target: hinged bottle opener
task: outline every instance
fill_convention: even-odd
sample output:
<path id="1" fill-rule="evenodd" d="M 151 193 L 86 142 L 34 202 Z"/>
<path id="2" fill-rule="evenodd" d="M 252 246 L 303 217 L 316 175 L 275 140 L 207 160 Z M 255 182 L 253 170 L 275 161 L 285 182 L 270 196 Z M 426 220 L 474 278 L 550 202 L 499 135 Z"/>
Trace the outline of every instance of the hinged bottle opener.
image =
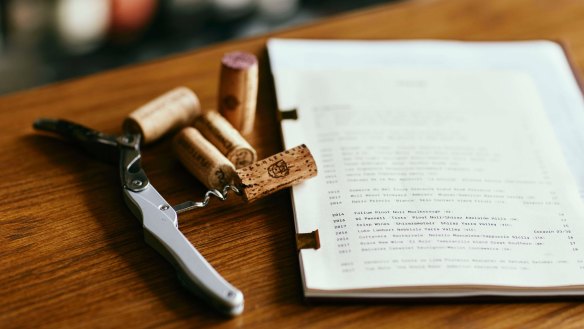
<path id="1" fill-rule="evenodd" d="M 34 128 L 55 133 L 81 146 L 91 153 L 102 159 L 112 161 L 119 157 L 120 178 L 125 202 L 132 212 L 141 222 L 143 226 L 145 241 L 167 259 L 175 268 L 182 284 L 194 293 L 202 298 L 222 312 L 229 315 L 238 315 L 243 311 L 244 303 L 243 294 L 224 279 L 217 272 L 201 255 L 178 229 L 177 213 L 156 190 L 150 183 L 140 164 L 140 134 L 125 134 L 119 137 L 104 134 L 65 120 L 39 119 L 34 124 Z M 197 205 L 205 206 L 206 202 Z"/>

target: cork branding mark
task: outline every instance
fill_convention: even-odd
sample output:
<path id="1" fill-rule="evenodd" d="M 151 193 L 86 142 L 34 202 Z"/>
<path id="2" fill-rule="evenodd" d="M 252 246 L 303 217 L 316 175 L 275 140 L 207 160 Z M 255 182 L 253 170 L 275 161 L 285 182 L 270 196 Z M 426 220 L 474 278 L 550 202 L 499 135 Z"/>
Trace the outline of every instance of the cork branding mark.
<path id="1" fill-rule="evenodd" d="M 228 183 L 227 180 L 227 176 L 225 172 L 221 169 L 217 169 L 214 174 L 215 174 L 215 178 L 216 178 L 220 185 L 225 185 Z"/>
<path id="2" fill-rule="evenodd" d="M 236 151 L 233 157 L 230 157 L 230 159 L 236 166 L 238 168 L 250 165 L 254 162 L 254 155 L 250 150 L 246 149 L 242 149 Z"/>
<path id="3" fill-rule="evenodd" d="M 240 103 L 236 97 L 232 95 L 229 95 L 223 98 L 223 104 L 225 108 L 229 110 L 233 110 L 240 105 Z"/>
<path id="4" fill-rule="evenodd" d="M 287 164 L 284 160 L 279 160 L 273 164 L 268 167 L 268 173 L 270 177 L 275 178 L 280 178 L 285 177 L 289 175 L 289 168 Z"/>

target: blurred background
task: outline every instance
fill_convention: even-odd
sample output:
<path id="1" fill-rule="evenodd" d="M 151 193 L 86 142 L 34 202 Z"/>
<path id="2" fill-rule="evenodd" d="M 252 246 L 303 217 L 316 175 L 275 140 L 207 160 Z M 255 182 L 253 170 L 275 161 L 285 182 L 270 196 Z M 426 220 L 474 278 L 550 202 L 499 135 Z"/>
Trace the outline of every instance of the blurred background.
<path id="1" fill-rule="evenodd" d="M 342 12 L 374 5 L 388 0 L 185 0 L 0 0 L 0 95 L 49 83 L 86 75 L 112 68 L 153 59 L 167 55 L 194 49 L 207 45 L 231 39 L 251 36 L 313 21 Z"/>

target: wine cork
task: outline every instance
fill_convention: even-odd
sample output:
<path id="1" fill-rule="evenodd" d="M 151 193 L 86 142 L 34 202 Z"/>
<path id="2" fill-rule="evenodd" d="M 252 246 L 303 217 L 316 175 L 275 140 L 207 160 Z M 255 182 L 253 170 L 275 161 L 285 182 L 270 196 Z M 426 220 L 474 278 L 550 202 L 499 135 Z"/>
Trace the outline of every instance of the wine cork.
<path id="1" fill-rule="evenodd" d="M 221 190 L 225 185 L 233 183 L 234 177 L 236 177 L 234 165 L 208 141 L 202 135 L 197 129 L 190 127 L 186 127 L 181 130 L 173 140 L 173 147 L 174 151 L 183 165 L 198 179 L 209 189 L 217 189 Z"/>
<path id="2" fill-rule="evenodd" d="M 252 132 L 255 116 L 258 87 L 258 62 L 256 57 L 252 54 L 244 52 L 232 52 L 224 55 L 222 59 L 219 92 L 219 111 L 236 129 L 244 134 Z"/>
<path id="3" fill-rule="evenodd" d="M 201 113 L 199 100 L 195 94 L 189 89 L 185 87 L 178 87 L 160 96 L 139 108 L 130 114 L 123 122 L 123 129 L 128 132 L 141 134 L 143 143 L 150 143 L 161 137 L 166 133 L 172 130 L 189 125 Z"/>
<path id="4" fill-rule="evenodd" d="M 215 111 L 209 111 L 196 118 L 193 126 L 199 130 L 204 137 L 208 140 L 238 168 L 248 166 L 257 160 L 257 153 L 251 146 L 227 120 L 222 115 Z"/>
<path id="5" fill-rule="evenodd" d="M 303 144 L 288 150 L 284 151 L 246 167 L 237 170 L 236 185 L 241 186 L 243 198 L 248 202 L 251 202 L 285 188 L 292 186 L 317 175 L 317 167 L 309 149 Z"/>

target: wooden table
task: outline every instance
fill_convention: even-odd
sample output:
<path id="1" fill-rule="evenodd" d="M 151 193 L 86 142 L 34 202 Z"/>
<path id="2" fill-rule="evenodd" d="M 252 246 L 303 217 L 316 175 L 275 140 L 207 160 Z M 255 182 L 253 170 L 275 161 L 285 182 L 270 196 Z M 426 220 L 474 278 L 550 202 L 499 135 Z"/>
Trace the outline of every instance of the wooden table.
<path id="1" fill-rule="evenodd" d="M 239 206 L 236 201 L 215 202 L 207 209 L 180 215 L 180 229 L 216 269 L 245 294 L 246 303 L 244 315 L 231 319 L 224 318 L 181 288 L 170 265 L 143 241 L 142 230 L 122 201 L 116 168 L 97 161 L 65 143 L 33 132 L 31 124 L 38 117 L 62 117 L 111 133 L 119 133 L 121 122 L 125 115 L 150 99 L 176 86 L 185 85 L 196 91 L 205 107 L 215 106 L 220 56 L 227 51 L 242 50 L 257 53 L 261 62 L 261 81 L 257 124 L 249 139 L 262 158 L 282 150 L 265 49 L 266 36 L 223 44 L 154 62 L 15 94 L 0 98 L 0 176 L 0 327 L 224 327 L 284 328 L 311 327 L 485 327 L 584 327 L 584 305 L 578 302 L 431 305 L 377 304 L 306 304 L 303 299 L 296 251 L 289 193 L 284 191 L 251 205 Z M 506 0 L 486 1 L 464 0 L 423 1 L 419 0 L 387 5 L 349 14 L 311 25 L 273 34 L 277 37 L 383 39 L 430 38 L 476 40 L 551 38 L 567 42 L 576 64 L 584 67 L 584 2 L 569 0 Z M 173 204 L 200 197 L 204 190 L 200 184 L 184 170 L 171 153 L 167 139 L 143 149 L 145 170 L 154 186 Z"/>

